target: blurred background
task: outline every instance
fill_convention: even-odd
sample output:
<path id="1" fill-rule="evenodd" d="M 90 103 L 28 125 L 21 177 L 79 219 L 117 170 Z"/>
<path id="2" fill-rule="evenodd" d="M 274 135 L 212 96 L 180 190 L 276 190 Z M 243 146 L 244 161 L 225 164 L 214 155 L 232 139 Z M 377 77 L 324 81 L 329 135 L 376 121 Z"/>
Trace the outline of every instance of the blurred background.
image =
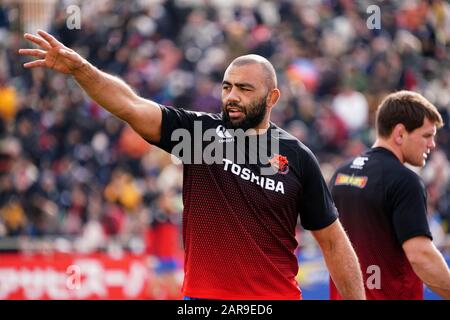
<path id="1" fill-rule="evenodd" d="M 181 299 L 180 288 L 183 275 L 183 249 L 181 237 L 182 187 L 182 168 L 172 163 L 170 156 L 145 142 L 124 123 L 110 115 L 88 98 L 71 78 L 41 69 L 26 70 L 21 65 L 29 59 L 18 55 L 16 50 L 29 46 L 23 38 L 23 32 L 35 33 L 38 28 L 46 30 L 102 70 L 121 77 L 140 95 L 160 103 L 199 111 L 220 112 L 220 95 L 223 72 L 232 59 L 242 54 L 255 53 L 268 58 L 276 67 L 282 98 L 272 113 L 272 120 L 305 143 L 318 156 L 324 176 L 328 180 L 336 167 L 369 147 L 374 140 L 374 116 L 378 104 L 386 94 L 401 89 L 419 91 L 440 109 L 446 125 L 438 132 L 436 148 L 424 169 L 414 168 L 427 185 L 429 218 L 436 246 L 450 259 L 450 5 L 448 1 L 430 0 L 379 1 L 321 0 L 240 1 L 198 0 L 97 0 L 93 1 L 29 0 L 0 0 L 0 299 Z M 298 277 L 305 299 L 328 299 L 328 275 L 317 247 L 309 234 L 298 227 L 300 273 Z M 378 28 L 372 11 L 366 12 L 370 5 L 379 6 Z M 435 295 L 426 289 L 426 299 L 436 299 Z"/>

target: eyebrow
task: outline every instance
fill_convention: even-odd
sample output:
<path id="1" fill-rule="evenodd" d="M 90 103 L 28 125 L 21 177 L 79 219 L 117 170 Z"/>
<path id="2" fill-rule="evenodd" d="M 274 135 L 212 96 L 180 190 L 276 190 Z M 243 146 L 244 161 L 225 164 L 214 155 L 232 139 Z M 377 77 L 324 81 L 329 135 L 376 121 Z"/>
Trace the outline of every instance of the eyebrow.
<path id="1" fill-rule="evenodd" d="M 429 130 L 431 131 L 427 131 L 423 133 L 424 136 L 429 135 L 433 135 L 434 137 L 437 133 L 437 130 L 432 130 L 434 131 Z"/>
<path id="2" fill-rule="evenodd" d="M 245 83 L 246 82 L 242 83 L 235 83 L 234 85 L 240 88 L 244 88 L 243 87 L 255 89 L 255 86 L 249 83 Z M 233 84 L 228 81 L 224 81 L 223 80 L 222 85 L 231 85 Z"/>

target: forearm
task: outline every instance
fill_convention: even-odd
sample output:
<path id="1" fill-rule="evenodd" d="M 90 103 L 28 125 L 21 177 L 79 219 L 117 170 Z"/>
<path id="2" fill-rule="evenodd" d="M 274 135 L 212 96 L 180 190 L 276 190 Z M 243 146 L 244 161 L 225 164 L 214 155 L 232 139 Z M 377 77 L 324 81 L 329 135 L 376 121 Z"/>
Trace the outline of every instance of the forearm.
<path id="1" fill-rule="evenodd" d="M 420 279 L 432 290 L 445 299 L 450 299 L 450 272 L 446 263 L 441 254 L 437 250 L 435 247 L 433 250 L 425 253 L 422 257 L 412 261 L 411 262 L 413 269 Z"/>
<path id="2" fill-rule="evenodd" d="M 330 249 L 324 252 L 324 258 L 332 279 L 336 287 L 340 293 L 343 299 L 351 300 L 358 299 L 365 299 L 365 294 L 364 285 L 359 263 L 356 255 L 348 239 L 340 239 L 334 243 Z"/>
<path id="3" fill-rule="evenodd" d="M 354 250 L 346 234 L 339 221 L 337 220 L 330 225 L 320 230 L 313 231 L 313 234 L 320 246 L 328 269 L 335 285 L 343 299 L 365 299 L 365 292 L 363 280 L 358 259 Z"/>
<path id="4" fill-rule="evenodd" d="M 74 71 L 73 74 L 74 78 L 77 82 L 90 97 L 101 106 L 114 115 L 123 120 L 129 122 L 133 115 L 133 106 L 138 102 L 139 98 L 131 89 L 127 84 L 118 78 L 101 71 L 86 61 L 83 66 Z"/>

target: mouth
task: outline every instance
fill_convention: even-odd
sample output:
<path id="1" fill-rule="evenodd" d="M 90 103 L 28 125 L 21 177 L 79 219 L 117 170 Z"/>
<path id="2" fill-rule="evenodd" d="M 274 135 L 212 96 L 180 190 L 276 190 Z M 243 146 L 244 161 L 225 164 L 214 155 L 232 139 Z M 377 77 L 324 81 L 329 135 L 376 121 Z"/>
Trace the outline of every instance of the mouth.
<path id="1" fill-rule="evenodd" d="M 428 157 L 428 153 L 423 153 L 423 157 L 425 161 Z"/>
<path id="2" fill-rule="evenodd" d="M 228 107 L 227 110 L 228 114 L 231 119 L 236 118 L 242 117 L 244 114 L 244 112 L 239 107 L 231 106 L 232 107 Z"/>

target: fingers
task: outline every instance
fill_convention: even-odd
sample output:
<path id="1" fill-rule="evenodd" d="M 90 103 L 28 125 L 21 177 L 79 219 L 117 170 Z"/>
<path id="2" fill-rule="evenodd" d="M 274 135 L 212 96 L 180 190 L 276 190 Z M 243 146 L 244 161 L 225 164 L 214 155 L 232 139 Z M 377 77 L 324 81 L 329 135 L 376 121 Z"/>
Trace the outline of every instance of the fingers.
<path id="1" fill-rule="evenodd" d="M 72 51 L 71 51 L 64 49 L 60 49 L 59 52 L 60 54 L 66 58 L 67 58 L 73 62 L 79 62 L 80 60 L 80 59 L 79 55 Z"/>
<path id="2" fill-rule="evenodd" d="M 25 39 L 26 39 L 38 45 L 43 48 L 48 50 L 52 48 L 53 47 L 65 47 L 61 44 L 63 43 L 58 42 L 55 38 L 46 32 L 42 30 L 38 30 L 37 34 L 38 33 L 42 38 L 40 38 L 34 35 L 27 33 L 24 35 Z"/>
<path id="3" fill-rule="evenodd" d="M 37 57 L 42 59 L 45 58 L 46 53 L 44 50 L 36 49 L 19 49 L 18 53 L 22 55 L 27 55 Z"/>
<path id="4" fill-rule="evenodd" d="M 45 60 L 36 60 L 34 61 L 25 63 L 24 66 L 26 68 L 42 67 L 46 67 Z"/>
<path id="5" fill-rule="evenodd" d="M 25 35 L 24 33 L 24 38 L 36 44 L 42 48 L 47 49 L 47 50 L 51 49 L 51 48 L 50 44 L 46 41 L 34 35 L 26 33 Z"/>
<path id="6" fill-rule="evenodd" d="M 38 32 L 37 33 L 43 38 L 53 47 L 63 46 L 62 43 L 61 43 L 54 38 L 53 36 L 46 32 L 42 30 L 38 30 Z"/>

